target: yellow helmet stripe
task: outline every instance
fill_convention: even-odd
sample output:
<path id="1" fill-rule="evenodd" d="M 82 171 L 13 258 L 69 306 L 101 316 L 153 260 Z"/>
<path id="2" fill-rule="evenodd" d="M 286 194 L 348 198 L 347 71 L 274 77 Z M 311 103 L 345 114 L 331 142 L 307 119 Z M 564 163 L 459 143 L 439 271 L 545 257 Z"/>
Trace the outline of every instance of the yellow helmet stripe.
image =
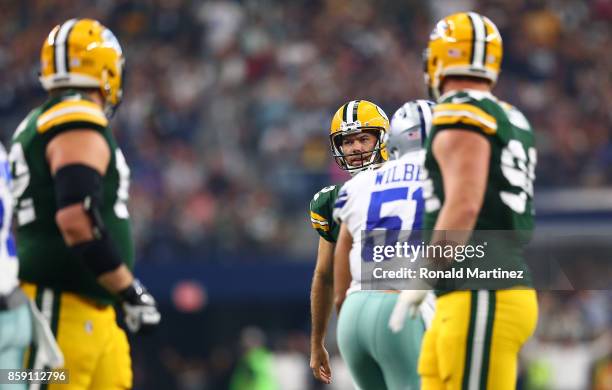
<path id="1" fill-rule="evenodd" d="M 63 74 L 68 73 L 68 52 L 67 43 L 69 35 L 72 29 L 76 23 L 78 19 L 70 19 L 63 24 L 60 28 L 58 32 L 54 41 L 54 59 L 55 69 L 56 73 Z"/>
<path id="2" fill-rule="evenodd" d="M 468 15 L 472 28 L 472 42 L 471 65 L 474 67 L 483 68 L 484 64 L 486 49 L 486 28 L 484 22 L 482 18 L 479 14 L 473 12 L 469 12 Z"/>

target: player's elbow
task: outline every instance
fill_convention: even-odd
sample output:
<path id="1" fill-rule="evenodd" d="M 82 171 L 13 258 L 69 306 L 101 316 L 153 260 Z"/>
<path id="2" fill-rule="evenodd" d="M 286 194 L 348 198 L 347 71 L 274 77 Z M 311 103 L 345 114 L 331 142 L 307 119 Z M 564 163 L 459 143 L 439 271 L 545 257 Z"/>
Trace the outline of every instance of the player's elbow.
<path id="1" fill-rule="evenodd" d="M 482 204 L 475 196 L 468 196 L 462 195 L 460 196 L 453 196 L 449 197 L 445 203 L 445 206 L 449 208 L 458 219 L 465 221 L 475 221 L 479 215 Z"/>
<path id="2" fill-rule="evenodd" d="M 317 282 L 324 286 L 329 287 L 333 286 L 333 270 L 331 269 L 315 269 L 314 276 L 313 276 L 315 284 Z"/>
<path id="3" fill-rule="evenodd" d="M 91 223 L 81 204 L 70 205 L 57 211 L 55 215 L 55 221 L 67 245 L 71 246 L 80 242 L 91 240 L 93 236 L 91 228 Z"/>
<path id="4" fill-rule="evenodd" d="M 466 201 L 468 202 L 463 202 L 457 211 L 461 219 L 468 221 L 475 221 L 479 215 L 481 206 L 480 203 L 472 201 Z"/>

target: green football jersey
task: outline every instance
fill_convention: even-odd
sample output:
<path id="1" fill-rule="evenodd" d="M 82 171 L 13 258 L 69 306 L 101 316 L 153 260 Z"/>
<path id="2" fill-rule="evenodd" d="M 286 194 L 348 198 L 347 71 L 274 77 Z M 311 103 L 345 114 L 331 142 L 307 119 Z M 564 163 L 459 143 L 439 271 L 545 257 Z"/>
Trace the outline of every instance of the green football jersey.
<path id="1" fill-rule="evenodd" d="M 474 230 L 486 230 L 515 231 L 511 234 L 504 234 L 515 239 L 497 239 L 497 248 L 488 248 L 493 251 L 491 259 L 498 259 L 502 262 L 498 264 L 484 262 L 478 265 L 483 269 L 495 269 L 500 266 L 504 269 L 522 270 L 525 276 L 523 280 L 513 279 L 499 282 L 499 289 L 520 285 L 531 286 L 531 277 L 523 255 L 525 243 L 529 240 L 534 225 L 533 184 L 535 179 L 536 151 L 533 131 L 527 119 L 519 110 L 507 103 L 500 101 L 490 93 L 470 90 L 452 92 L 442 96 L 438 103 L 434 108 L 431 134 L 426 144 L 426 156 L 425 165 L 427 177 L 424 184 L 425 214 L 424 228 L 429 230 L 433 229 L 445 197 L 441 172 L 432 152 L 432 143 L 437 134 L 446 129 L 462 129 L 476 132 L 483 135 L 489 142 L 491 147 L 488 180 L 484 200 Z M 453 264 L 457 267 L 468 266 L 469 262 Z"/>
<path id="2" fill-rule="evenodd" d="M 87 96 L 76 91 L 67 91 L 61 95 L 51 98 L 41 106 L 33 110 L 18 127 L 13 137 L 9 156 L 14 179 L 12 191 L 16 202 L 15 212 L 17 225 L 16 233 L 18 254 L 20 263 L 19 276 L 21 280 L 42 286 L 83 295 L 104 304 L 111 304 L 114 300 L 113 296 L 98 284 L 94 275 L 67 247 L 55 222 L 55 215 L 57 211 L 54 183 L 46 157 L 46 148 L 51 139 L 59 133 L 73 129 L 92 129 L 100 132 L 106 140 L 111 151 L 111 159 L 103 180 L 103 200 L 100 206 L 100 213 L 108 233 L 117 246 L 122 259 L 129 268 L 133 268 L 134 254 L 129 215 L 127 207 L 130 171 L 108 125 L 108 120 L 99 106 L 89 100 Z"/>
<path id="3" fill-rule="evenodd" d="M 310 203 L 310 217 L 313 228 L 326 240 L 335 244 L 337 242 L 340 226 L 334 221 L 333 216 L 334 204 L 341 186 L 332 185 L 331 186 L 325 187 L 315 194 Z"/>

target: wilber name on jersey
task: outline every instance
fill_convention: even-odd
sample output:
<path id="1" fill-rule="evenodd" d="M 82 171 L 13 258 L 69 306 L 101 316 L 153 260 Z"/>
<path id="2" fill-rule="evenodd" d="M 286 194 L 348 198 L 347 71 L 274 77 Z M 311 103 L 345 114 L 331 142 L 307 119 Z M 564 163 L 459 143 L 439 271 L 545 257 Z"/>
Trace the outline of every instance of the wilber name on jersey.
<path id="1" fill-rule="evenodd" d="M 408 232 L 421 229 L 423 203 L 422 192 L 422 182 L 420 176 L 422 162 L 424 156 L 422 152 L 414 152 L 406 154 L 399 159 L 388 162 L 378 169 L 361 172 L 350 180 L 340 189 L 334 209 L 334 219 L 339 223 L 345 224 L 353 239 L 353 245 L 350 251 L 349 257 L 352 280 L 348 293 L 361 289 L 361 265 L 363 261 L 373 261 L 372 257 L 362 256 L 362 231 L 383 231 L 387 230 Z"/>
<path id="2" fill-rule="evenodd" d="M 381 169 L 376 172 L 375 186 L 380 186 L 392 183 L 407 182 L 418 181 L 420 176 L 421 166 L 420 164 L 415 164 L 411 162 L 407 162 L 402 165 L 395 165 L 391 166 L 387 169 Z"/>

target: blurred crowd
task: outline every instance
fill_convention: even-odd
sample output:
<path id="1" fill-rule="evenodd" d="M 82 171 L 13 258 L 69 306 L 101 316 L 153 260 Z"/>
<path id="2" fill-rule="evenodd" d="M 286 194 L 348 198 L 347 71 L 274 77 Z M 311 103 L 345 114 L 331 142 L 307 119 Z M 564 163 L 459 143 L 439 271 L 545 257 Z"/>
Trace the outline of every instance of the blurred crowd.
<path id="1" fill-rule="evenodd" d="M 131 169 L 131 212 L 141 262 L 240 259 L 245 262 L 264 257 L 313 259 L 317 237 L 307 219 L 308 200 L 322 187 L 348 178 L 330 159 L 328 132 L 331 116 L 342 103 L 355 98 L 373 100 L 390 115 L 406 100 L 425 97 L 421 55 L 435 20 L 455 11 L 476 10 L 490 17 L 500 29 L 505 47 L 502 75 L 494 93 L 523 110 L 535 128 L 539 153 L 536 188 L 605 187 L 612 183 L 612 0 L 354 0 L 281 1 L 277 0 L 132 0 L 10 0 L 0 2 L 0 136 L 6 145 L 21 119 L 46 97 L 37 80 L 40 48 L 51 28 L 74 16 L 95 18 L 111 28 L 123 46 L 127 62 L 125 98 L 112 124 Z M 611 309 L 609 292 L 540 293 L 540 320 L 537 335 L 523 351 L 520 389 L 553 389 L 612 388 Z M 173 346 L 162 351 L 159 364 L 172 374 L 170 387 L 179 389 L 242 388 L 241 370 L 262 371 L 266 381 L 276 381 L 281 389 L 301 389 L 313 384 L 308 368 L 307 323 L 294 333 L 262 334 L 247 328 L 235 350 L 222 345 L 208 351 L 208 357 L 187 358 Z M 155 369 L 137 366 L 159 355 L 136 346 L 136 381 L 144 384 Z M 333 359 L 336 388 L 346 388 L 349 379 L 336 352 Z M 275 375 L 269 376 L 264 363 L 249 368 L 249 353 L 257 354 L 256 362 L 274 361 Z"/>
<path id="2" fill-rule="evenodd" d="M 390 114 L 406 100 L 426 97 L 422 79 L 421 54 L 436 19 L 455 11 L 473 9 L 488 15 L 501 30 L 505 47 L 503 70 L 496 94 L 525 111 L 537 131 L 539 155 L 538 187 L 601 186 L 612 184 L 612 79 L 612 26 L 612 0 L 439 0 L 427 2 L 416 0 L 301 1 L 253 0 L 234 1 L 158 0 L 99 0 L 84 2 L 65 0 L 13 0 L 0 3 L 0 133 L 5 143 L 23 116 L 46 98 L 37 81 L 40 46 L 53 26 L 73 16 L 96 18 L 112 29 L 122 43 L 127 61 L 125 98 L 112 124 L 132 170 L 131 207 L 140 258 L 150 261 L 202 258 L 223 260 L 229 254 L 241 255 L 245 250 L 299 257 L 313 254 L 315 237 L 307 221 L 308 200 L 322 187 L 348 178 L 330 159 L 327 133 L 332 114 L 342 103 L 355 98 L 373 100 Z"/>
<path id="3" fill-rule="evenodd" d="M 344 390 L 353 388 L 350 375 L 336 347 L 335 316 L 330 325 L 326 344 L 329 351 L 333 380 L 331 385 L 322 385 L 314 380 L 309 367 L 309 337 L 306 323 L 301 326 L 266 326 L 264 319 L 251 315 L 241 328 L 234 326 L 231 332 L 216 331 L 216 343 L 202 349 L 197 339 L 185 344 L 177 341 L 178 335 L 165 337 L 156 353 L 149 353 L 136 342 L 134 349 L 136 368 L 136 383 L 138 388 L 170 388 L 178 390 L 196 390 L 214 389 L 247 390 L 259 389 L 272 390 Z M 612 297 L 609 291 L 557 292 L 539 292 L 539 317 L 536 332 L 520 353 L 517 390 L 612 390 Z M 199 319 L 213 321 L 210 313 L 205 313 Z M 196 318 L 191 317 L 190 322 L 198 323 Z M 196 325 L 206 329 L 211 327 Z"/>

